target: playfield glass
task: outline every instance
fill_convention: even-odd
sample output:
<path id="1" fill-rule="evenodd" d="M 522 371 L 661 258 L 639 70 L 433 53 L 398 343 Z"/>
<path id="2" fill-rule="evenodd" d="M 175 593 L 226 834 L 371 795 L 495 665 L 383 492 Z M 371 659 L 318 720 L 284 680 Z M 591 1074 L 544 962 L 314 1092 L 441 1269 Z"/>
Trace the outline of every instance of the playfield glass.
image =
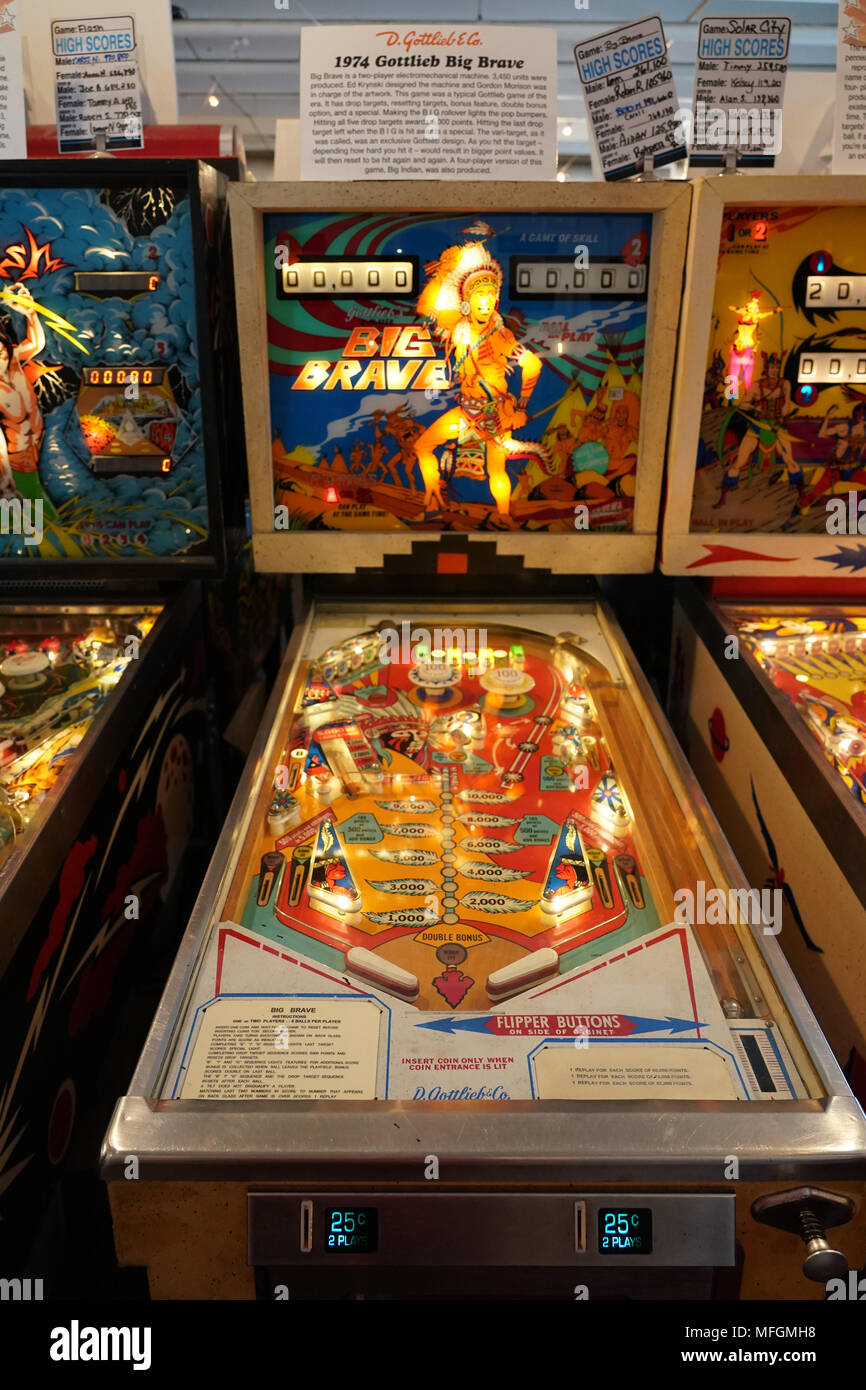
<path id="1" fill-rule="evenodd" d="M 632 529 L 645 351 L 652 215 L 577 213 L 566 214 L 411 215 L 265 214 L 264 223 L 274 498 L 277 530 L 458 530 L 494 529 L 628 531 Z"/>
<path id="2" fill-rule="evenodd" d="M 233 851 L 210 914 L 162 1074 L 159 1093 L 166 1099 L 513 1101 L 564 1099 L 786 1100 L 808 1094 L 792 1033 L 747 940 L 760 904 L 728 887 L 648 732 L 651 720 L 618 664 L 613 638 L 593 604 L 561 611 L 521 614 L 377 613 L 357 606 L 350 612 L 318 610 L 274 719 L 255 792 L 233 826 Z"/>
<path id="3" fill-rule="evenodd" d="M 812 736 L 820 743 L 827 759 L 859 804 L 866 804 L 866 611 L 811 608 L 804 610 L 789 609 L 773 611 L 735 610 L 730 614 L 739 633 L 775 687 L 783 693 Z"/>
<path id="4" fill-rule="evenodd" d="M 0 864 L 31 827 L 63 770 L 76 760 L 76 752 L 96 716 L 113 691 L 130 662 L 139 659 L 141 647 L 159 615 L 159 608 L 147 608 L 45 613 L 0 614 Z"/>

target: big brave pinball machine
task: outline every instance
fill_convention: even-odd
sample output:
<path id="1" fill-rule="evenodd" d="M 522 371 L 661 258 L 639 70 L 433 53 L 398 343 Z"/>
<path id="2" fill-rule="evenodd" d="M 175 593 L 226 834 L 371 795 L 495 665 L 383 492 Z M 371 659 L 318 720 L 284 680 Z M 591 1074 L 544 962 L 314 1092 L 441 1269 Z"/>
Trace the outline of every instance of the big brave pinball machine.
<path id="1" fill-rule="evenodd" d="M 862 1259 L 866 1234 L 851 1179 L 866 1148 L 866 1125 L 772 938 L 738 923 L 709 926 L 682 906 L 699 892 L 735 897 L 745 885 L 593 574 L 651 569 L 690 189 L 672 185 L 313 185 L 233 186 L 231 194 L 255 552 L 258 565 L 304 573 L 303 611 L 130 1090 L 119 1102 L 102 1151 L 120 1263 L 147 1265 L 153 1297 L 573 1296 L 576 1279 L 598 1297 L 762 1296 L 821 1296 L 817 1280 Z M 823 1185 L 804 1227 L 805 1184 Z M 740 1182 L 726 1181 L 723 1155 L 736 1156 Z M 846 1227 L 835 1251 L 820 1224 Z M 138 1182 L 124 1181 L 126 1155 L 136 1154 Z"/>
<path id="2" fill-rule="evenodd" d="M 696 185 L 671 433 L 672 460 L 663 538 L 663 569 L 689 578 L 678 586 L 670 691 L 671 718 L 749 880 L 776 899 L 780 942 L 859 1100 L 866 1103 L 866 580 L 866 242 L 866 199 L 860 177 L 766 179 L 756 193 L 750 180 L 713 179 Z"/>
<path id="3" fill-rule="evenodd" d="M 0 1214 L 6 1247 L 23 1268 L 38 1249 L 37 1272 L 51 1280 L 82 1219 L 82 1188 L 66 1189 L 87 1162 L 82 1146 L 99 1124 L 106 1068 L 123 1067 L 126 1029 L 117 1023 L 136 968 L 167 950 L 199 807 L 206 800 L 205 681 L 201 581 L 222 568 L 223 528 L 217 405 L 220 389 L 226 180 L 197 160 L 102 159 L 5 162 L 0 197 L 0 788 Z"/>

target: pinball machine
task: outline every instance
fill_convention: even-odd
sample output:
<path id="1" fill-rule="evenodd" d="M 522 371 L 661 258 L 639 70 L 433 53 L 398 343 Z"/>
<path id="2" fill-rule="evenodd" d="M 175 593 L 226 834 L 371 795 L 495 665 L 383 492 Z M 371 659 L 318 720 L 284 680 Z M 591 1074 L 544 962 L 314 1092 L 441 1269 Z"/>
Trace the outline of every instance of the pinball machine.
<path id="1" fill-rule="evenodd" d="M 146 1266 L 154 1298 L 822 1297 L 819 1281 L 863 1260 L 866 1224 L 855 1178 L 866 1157 L 866 1124 L 764 920 L 705 920 L 708 896 L 736 905 L 749 891 L 594 576 L 651 570 L 690 193 L 688 186 L 258 185 L 230 189 L 236 281 L 248 287 L 239 311 L 255 563 L 302 574 L 293 639 L 129 1090 L 119 1101 L 102 1150 L 120 1264 Z"/>
<path id="2" fill-rule="evenodd" d="M 38 160 L 5 164 L 0 200 L 0 784 L 0 1135 L 0 1204 L 8 1265 L 33 1266 L 48 1286 L 74 1218 L 63 1190 L 66 1173 L 87 1163 L 77 1146 L 100 1110 L 99 1068 L 132 1044 L 115 1033 L 135 967 L 171 930 L 191 841 L 206 802 L 205 671 L 201 581 L 223 566 L 223 522 L 218 419 L 223 324 L 219 283 L 226 182 L 213 168 L 191 160 Z"/>
<path id="3" fill-rule="evenodd" d="M 866 798 L 863 791 L 866 766 L 866 585 L 863 580 L 866 491 L 866 273 L 862 261 L 866 213 L 861 180 L 843 176 L 817 179 L 774 178 L 757 194 L 720 178 L 696 186 L 672 421 L 670 483 L 662 546 L 662 568 L 696 582 L 678 584 L 670 689 L 670 715 L 725 832 L 751 881 L 777 896 L 782 925 L 779 940 L 859 1100 L 866 1102 Z"/>

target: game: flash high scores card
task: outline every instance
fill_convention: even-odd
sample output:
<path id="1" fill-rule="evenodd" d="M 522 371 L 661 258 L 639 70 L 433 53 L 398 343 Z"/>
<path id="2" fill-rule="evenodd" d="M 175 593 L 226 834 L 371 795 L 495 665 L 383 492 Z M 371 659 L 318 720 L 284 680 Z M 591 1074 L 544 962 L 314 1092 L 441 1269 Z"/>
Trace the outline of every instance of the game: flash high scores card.
<path id="1" fill-rule="evenodd" d="M 283 508 L 285 530 L 502 529 L 628 531 L 632 530 L 646 332 L 651 217 L 650 213 L 576 213 L 456 215 L 267 213 L 263 219 L 267 281 L 269 383 L 275 508 Z"/>
<path id="2" fill-rule="evenodd" d="M 707 357 L 691 523 L 692 531 L 826 532 L 831 500 L 866 490 L 866 213 L 862 206 L 759 205 L 726 205 L 723 215 Z"/>

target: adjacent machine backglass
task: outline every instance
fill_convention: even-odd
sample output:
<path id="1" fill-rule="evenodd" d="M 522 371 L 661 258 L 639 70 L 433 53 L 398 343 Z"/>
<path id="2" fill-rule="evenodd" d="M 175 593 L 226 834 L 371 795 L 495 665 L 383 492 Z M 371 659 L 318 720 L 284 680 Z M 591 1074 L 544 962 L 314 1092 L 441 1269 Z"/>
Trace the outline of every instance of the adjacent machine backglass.
<path id="1" fill-rule="evenodd" d="M 700 531 L 825 533 L 835 509 L 866 489 L 866 207 L 726 206 L 722 225 L 694 489 L 691 530 Z M 837 524 L 837 535 L 849 528 Z"/>
<path id="2" fill-rule="evenodd" d="M 4 188 L 0 192 L 0 500 L 4 504 L 0 540 L 0 559 L 91 560 L 178 557 L 206 548 L 210 530 L 205 471 L 190 206 L 186 191 L 168 186 Z"/>
<path id="3" fill-rule="evenodd" d="M 778 1020 L 748 971 L 739 928 L 737 898 L 714 888 L 682 805 L 647 737 L 647 727 L 593 607 L 568 610 L 569 636 L 559 636 L 562 613 L 544 614 L 548 628 L 528 627 L 519 614 L 455 619 L 432 614 L 422 627 L 381 612 L 323 613 L 309 634 L 276 722 L 264 775 L 248 805 L 163 1070 L 161 1095 L 179 1099 L 506 1100 L 557 1099 L 786 1100 L 805 1092 Z"/>
<path id="4" fill-rule="evenodd" d="M 264 223 L 274 498 L 278 530 L 494 529 L 631 531 L 632 527 L 646 329 L 652 215 L 579 213 L 542 215 L 265 214 Z"/>

